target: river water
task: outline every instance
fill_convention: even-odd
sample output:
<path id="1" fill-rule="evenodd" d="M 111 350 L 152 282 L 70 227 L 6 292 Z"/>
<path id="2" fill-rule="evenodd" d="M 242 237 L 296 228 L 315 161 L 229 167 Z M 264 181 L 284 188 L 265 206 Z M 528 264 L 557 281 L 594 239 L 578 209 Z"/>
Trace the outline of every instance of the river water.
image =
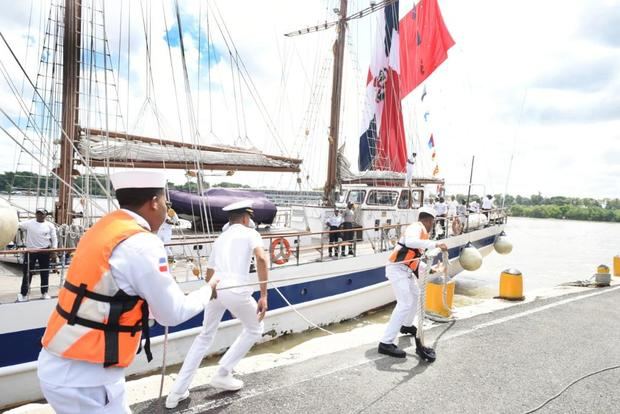
<path id="1" fill-rule="evenodd" d="M 501 271 L 510 268 L 516 268 L 523 274 L 524 290 L 525 294 L 539 290 L 553 287 L 561 284 L 590 278 L 596 271 L 598 264 L 604 264 L 612 268 L 613 257 L 620 254 L 620 223 L 587 222 L 583 221 L 525 218 L 510 218 L 506 227 L 506 232 L 513 244 L 513 251 L 507 255 L 500 255 L 494 252 L 485 257 L 482 267 L 474 272 L 463 272 L 456 277 L 457 294 L 470 294 L 475 297 L 488 298 L 498 295 L 499 278 Z"/>

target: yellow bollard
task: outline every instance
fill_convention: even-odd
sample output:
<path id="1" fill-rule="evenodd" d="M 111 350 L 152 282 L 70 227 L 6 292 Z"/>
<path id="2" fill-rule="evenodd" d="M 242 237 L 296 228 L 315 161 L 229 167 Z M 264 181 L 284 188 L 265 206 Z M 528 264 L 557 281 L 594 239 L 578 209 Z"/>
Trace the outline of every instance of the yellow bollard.
<path id="1" fill-rule="evenodd" d="M 619 277 L 620 277 L 620 255 L 616 255 L 614 258 L 613 263 L 614 273 L 613 271 L 614 276 Z"/>
<path id="2" fill-rule="evenodd" d="M 608 266 L 602 264 L 602 265 L 597 266 L 597 272 L 594 276 L 595 280 L 595 285 L 598 287 L 603 287 L 610 286 L 611 278 L 610 270 Z"/>
<path id="3" fill-rule="evenodd" d="M 429 281 L 427 284 L 425 294 L 425 309 L 427 313 L 438 315 L 445 317 L 451 317 L 451 309 L 453 304 L 453 300 L 455 288 L 455 281 L 450 281 L 447 283 L 446 304 L 449 308 L 444 307 L 443 294 L 443 283 L 439 282 Z"/>
<path id="4" fill-rule="evenodd" d="M 519 301 L 524 300 L 523 291 L 523 281 L 521 272 L 516 269 L 512 268 L 503 271 L 500 277 L 499 298 L 508 300 Z"/>

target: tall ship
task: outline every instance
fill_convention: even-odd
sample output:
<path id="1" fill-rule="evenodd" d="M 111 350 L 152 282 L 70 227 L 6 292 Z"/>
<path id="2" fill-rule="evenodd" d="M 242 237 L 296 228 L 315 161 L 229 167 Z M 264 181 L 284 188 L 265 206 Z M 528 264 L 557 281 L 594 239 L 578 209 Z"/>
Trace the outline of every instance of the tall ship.
<path id="1" fill-rule="evenodd" d="M 238 199 L 254 199 L 258 228 L 270 257 L 269 310 L 266 317 L 264 342 L 282 335 L 350 319 L 395 300 L 383 267 L 406 226 L 417 220 L 418 208 L 445 197 L 446 182 L 440 177 L 433 133 L 420 139 L 420 132 L 407 132 L 403 99 L 412 93 L 424 100 L 428 78 L 446 59 L 454 42 L 444 23 L 437 0 L 421 0 L 406 7 L 394 0 L 375 2 L 360 10 L 350 10 L 347 0 L 341 0 L 324 23 L 286 33 L 286 42 L 295 43 L 299 38 L 322 35 L 331 37 L 330 55 L 315 72 L 316 80 L 329 81 L 331 98 L 328 106 L 312 92 L 299 147 L 325 156 L 320 166 L 326 167 L 325 182 L 317 190 L 303 152 L 264 152 L 251 145 L 244 122 L 229 126 L 231 139 L 214 139 L 215 133 L 201 134 L 200 88 L 194 90 L 191 75 L 208 84 L 209 110 L 221 104 L 212 100 L 212 59 L 230 65 L 236 114 L 242 114 L 245 102 L 251 99 L 270 131 L 275 131 L 274 123 L 215 1 L 197 3 L 198 34 L 198 59 L 188 57 L 186 19 L 176 0 L 155 11 L 155 2 L 129 2 L 112 14 L 102 0 L 52 0 L 41 20 L 43 29 L 38 74 L 33 77 L 7 39 L 2 35 L 3 79 L 14 92 L 19 114 L 1 111 L 13 127 L 1 131 L 19 147 L 20 153 L 38 173 L 31 199 L 49 209 L 58 232 L 59 248 L 48 251 L 58 256 L 49 282 L 52 299 L 37 299 L 38 286 L 30 286 L 30 301 L 14 302 L 15 292 L 0 307 L 0 388 L 13 390 L 0 396 L 0 408 L 41 398 L 35 369 L 42 335 L 79 238 L 99 217 L 116 208 L 108 174 L 119 169 L 161 168 L 186 180 L 186 185 L 168 188 L 168 197 L 179 221 L 174 224 L 173 238 L 167 243 L 173 276 L 186 293 L 201 287 L 212 243 L 227 222 L 221 207 Z M 463 271 L 459 259 L 464 248 L 475 248 L 483 257 L 491 252 L 506 223 L 506 214 L 500 207 L 481 212 L 447 207 L 441 211 L 431 236 L 449 246 L 449 276 Z M 343 86 L 347 79 L 345 53 L 350 42 L 349 26 L 366 19 L 376 19 L 374 42 L 364 45 L 372 54 L 359 89 L 362 108 L 359 129 L 346 132 L 356 137 L 357 169 L 352 167 L 349 152 L 342 144 Z M 2 195 L 0 238 L 7 246 L 0 256 L 17 274 L 32 251 L 23 245 L 24 235 L 18 231 L 18 223 L 34 212 L 14 194 Z M 153 48 L 155 24 L 164 23 L 164 38 L 174 85 L 174 106 L 179 108 L 179 137 L 167 135 L 170 116 L 163 116 L 155 98 L 157 61 Z M 293 177 L 293 188 L 207 188 L 207 176 L 226 177 L 241 172 Z M 168 330 L 167 364 L 180 363 L 203 323 L 201 315 Z M 143 106 L 134 109 L 122 92 L 131 80 L 130 52 L 138 41 L 145 52 L 139 68 L 146 70 Z M 151 332 L 152 363 L 137 357 L 127 373 L 140 374 L 161 368 L 165 328 L 154 322 Z M 228 312 L 211 351 L 228 348 L 242 327 Z M 118 56 L 113 55 L 109 33 L 109 16 L 119 17 L 116 27 L 139 24 L 142 39 L 121 30 L 113 39 L 119 44 Z M 329 128 L 313 143 L 307 140 L 322 108 L 329 112 Z M 347 210 L 350 226 L 328 231 L 325 223 L 337 212 Z M 5 69 L 9 64 L 17 67 L 27 87 L 20 87 Z M 212 47 L 216 33 L 227 50 L 216 53 Z M 129 111 L 138 111 L 136 126 L 129 126 Z M 28 89 L 33 93 L 30 105 L 22 97 Z M 469 207 L 471 179 L 463 206 Z M 286 148 L 267 144 L 263 148 Z M 120 45 L 128 46 L 122 55 Z M 417 146 L 410 137 L 417 135 Z"/>

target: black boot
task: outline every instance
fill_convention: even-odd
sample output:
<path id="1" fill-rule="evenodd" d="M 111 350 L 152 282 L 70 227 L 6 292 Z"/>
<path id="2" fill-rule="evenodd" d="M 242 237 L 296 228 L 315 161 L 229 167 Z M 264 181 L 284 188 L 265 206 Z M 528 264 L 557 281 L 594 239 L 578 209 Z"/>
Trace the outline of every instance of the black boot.
<path id="1" fill-rule="evenodd" d="M 417 333 L 417 328 L 414 326 L 406 326 L 402 325 L 400 329 L 400 333 L 404 334 L 408 334 L 415 337 Z"/>
<path id="2" fill-rule="evenodd" d="M 379 343 L 378 349 L 378 353 L 398 358 L 405 358 L 406 354 L 404 350 L 399 349 L 396 345 L 392 344 Z"/>
<path id="3" fill-rule="evenodd" d="M 416 345 L 416 353 L 419 357 L 427 362 L 431 363 L 435 361 L 436 359 L 436 355 L 435 351 L 431 348 L 430 348 L 423 346 L 418 338 L 415 339 Z"/>

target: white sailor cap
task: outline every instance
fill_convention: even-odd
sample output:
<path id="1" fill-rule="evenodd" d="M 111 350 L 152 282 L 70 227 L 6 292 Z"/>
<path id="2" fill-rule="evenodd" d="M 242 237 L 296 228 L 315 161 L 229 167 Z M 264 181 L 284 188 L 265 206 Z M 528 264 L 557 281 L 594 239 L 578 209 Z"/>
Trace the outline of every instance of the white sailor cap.
<path id="1" fill-rule="evenodd" d="M 113 186 L 115 190 L 134 188 L 164 188 L 166 185 L 166 177 L 162 172 L 156 171 L 147 171 L 129 170 L 131 171 L 126 171 L 114 173 L 110 177 Z"/>
<path id="2" fill-rule="evenodd" d="M 247 199 L 232 203 L 222 208 L 222 210 L 229 213 L 238 212 L 246 212 L 253 216 L 254 212 L 252 208 L 253 202 L 252 200 Z"/>
<path id="3" fill-rule="evenodd" d="M 426 206 L 424 206 L 418 209 L 418 216 L 423 213 L 427 214 L 435 218 L 436 214 L 436 212 L 434 208 Z"/>

